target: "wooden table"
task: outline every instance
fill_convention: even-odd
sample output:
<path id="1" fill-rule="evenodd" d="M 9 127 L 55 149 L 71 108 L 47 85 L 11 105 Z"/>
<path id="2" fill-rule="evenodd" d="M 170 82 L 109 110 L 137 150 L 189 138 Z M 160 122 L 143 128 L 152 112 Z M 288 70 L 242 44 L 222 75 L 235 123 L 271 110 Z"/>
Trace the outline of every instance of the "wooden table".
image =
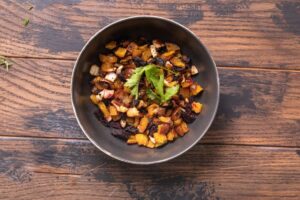
<path id="1" fill-rule="evenodd" d="M 136 0 L 127 1 L 119 0 L 92 1 L 74 0 L 13 1 L 2 0 L 0 4 L 0 54 L 9 57 L 15 64 L 8 70 L 0 69 L 0 135 L 0 199 L 164 199 L 293 199 L 300 200 L 300 0 L 275 0 L 271 1 L 237 0 L 178 1 Z M 218 114 L 213 125 L 201 142 L 182 156 L 166 163 L 150 166 L 139 166 L 127 164 L 114 160 L 97 150 L 86 138 L 77 124 L 70 104 L 70 78 L 75 59 L 85 42 L 100 28 L 118 19 L 135 15 L 156 15 L 173 19 L 190 28 L 203 42 L 211 52 L 218 66 L 221 83 L 221 96 Z M 22 24 L 22 20 L 28 17 L 30 21 L 26 27 Z"/>

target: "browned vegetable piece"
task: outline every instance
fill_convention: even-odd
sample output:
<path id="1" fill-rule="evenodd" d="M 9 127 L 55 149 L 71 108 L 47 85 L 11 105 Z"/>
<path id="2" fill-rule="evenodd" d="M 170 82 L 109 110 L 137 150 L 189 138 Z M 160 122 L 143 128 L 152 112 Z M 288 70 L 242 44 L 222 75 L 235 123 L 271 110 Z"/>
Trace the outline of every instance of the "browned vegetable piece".
<path id="1" fill-rule="evenodd" d="M 176 81 L 169 82 L 166 80 L 164 80 L 164 85 L 167 87 L 172 87 L 178 84 L 178 82 Z"/>
<path id="2" fill-rule="evenodd" d="M 155 144 L 150 140 L 148 140 L 148 142 L 146 146 L 146 147 L 150 148 L 154 148 L 155 146 Z"/>
<path id="3" fill-rule="evenodd" d="M 198 94 L 202 91 L 203 91 L 203 88 L 197 83 L 193 83 L 190 87 L 191 94 L 194 96 Z"/>
<path id="4" fill-rule="evenodd" d="M 178 120 L 177 118 L 174 122 L 174 125 L 177 126 L 181 124 L 182 120 L 180 117 Z"/>
<path id="5" fill-rule="evenodd" d="M 142 58 L 145 62 L 146 61 L 152 56 L 150 48 L 146 48 L 143 52 L 142 54 Z"/>
<path id="6" fill-rule="evenodd" d="M 137 106 L 138 109 L 147 107 L 147 103 L 146 103 L 142 100 L 140 100 Z"/>
<path id="7" fill-rule="evenodd" d="M 127 45 L 127 50 L 132 53 L 134 51 L 132 50 L 138 49 L 138 45 L 134 42 L 130 42 L 128 46 Z"/>
<path id="8" fill-rule="evenodd" d="M 112 41 L 108 43 L 105 45 L 105 48 L 112 50 L 113 49 L 117 46 L 117 42 L 116 41 Z"/>
<path id="9" fill-rule="evenodd" d="M 163 107 L 159 107 L 157 111 L 157 114 L 160 116 L 165 115 L 166 110 L 167 109 Z"/>
<path id="10" fill-rule="evenodd" d="M 133 68 L 127 68 L 123 71 L 125 72 L 123 73 L 126 79 L 131 78 L 129 77 L 133 74 L 134 70 Z"/>
<path id="11" fill-rule="evenodd" d="M 126 55 L 127 49 L 125 48 L 120 47 L 114 52 L 115 54 L 116 55 L 120 58 L 122 58 Z"/>
<path id="12" fill-rule="evenodd" d="M 132 52 L 132 56 L 135 57 L 140 57 L 142 54 L 142 50 L 140 49 L 133 49 Z"/>
<path id="13" fill-rule="evenodd" d="M 126 119 L 126 123 L 130 125 L 133 125 L 135 121 L 135 118 L 127 117 Z"/>
<path id="14" fill-rule="evenodd" d="M 170 125 L 166 123 L 158 125 L 158 127 L 157 132 L 161 134 L 167 134 L 168 133 L 170 129 Z"/>
<path id="15" fill-rule="evenodd" d="M 140 119 L 139 117 L 135 117 L 134 119 L 134 123 L 133 126 L 136 127 L 139 125 Z"/>
<path id="16" fill-rule="evenodd" d="M 175 51 L 180 50 L 180 47 L 177 45 L 173 43 L 166 43 L 167 52 L 168 51 Z"/>
<path id="17" fill-rule="evenodd" d="M 165 59 L 165 61 L 170 59 L 175 53 L 175 51 L 168 51 L 164 53 L 160 56 L 164 61 Z"/>
<path id="18" fill-rule="evenodd" d="M 115 106 L 111 105 L 109 105 L 109 112 L 111 116 L 117 116 L 118 114 L 118 112 Z"/>
<path id="19" fill-rule="evenodd" d="M 137 126 L 139 132 L 142 133 L 146 130 L 147 126 L 148 126 L 149 120 L 145 115 L 140 121 L 139 126 L 138 124 L 138 128 Z"/>
<path id="20" fill-rule="evenodd" d="M 111 72 L 115 71 L 115 68 L 112 63 L 102 63 L 101 67 L 101 71 L 106 72 Z"/>
<path id="21" fill-rule="evenodd" d="M 166 112 L 165 116 L 170 117 L 172 114 L 173 110 L 172 109 L 168 109 Z"/>
<path id="22" fill-rule="evenodd" d="M 148 115 L 150 117 L 151 117 L 158 112 L 158 109 L 160 107 L 156 104 L 154 103 L 152 104 L 147 107 Z"/>
<path id="23" fill-rule="evenodd" d="M 193 81 L 190 77 L 189 79 L 185 79 L 182 83 L 181 81 L 181 86 L 184 88 L 190 87 L 193 83 Z"/>
<path id="24" fill-rule="evenodd" d="M 156 49 L 158 49 L 166 45 L 161 41 L 157 39 L 154 39 L 152 42 L 152 43 Z"/>
<path id="25" fill-rule="evenodd" d="M 146 146 L 148 143 L 148 137 L 146 135 L 139 133 L 135 135 L 136 140 L 138 145 Z"/>
<path id="26" fill-rule="evenodd" d="M 119 63 L 124 64 L 128 62 L 128 61 L 132 60 L 132 56 L 127 56 L 119 61 L 121 62 Z"/>
<path id="27" fill-rule="evenodd" d="M 175 133 L 174 129 L 173 129 L 169 131 L 167 135 L 168 142 L 169 141 L 173 141 L 175 137 L 176 133 Z"/>
<path id="28" fill-rule="evenodd" d="M 189 131 L 189 129 L 186 123 L 182 121 L 183 122 L 179 125 L 175 127 L 175 129 L 176 133 L 180 135 L 181 136 L 182 136 Z"/>
<path id="29" fill-rule="evenodd" d="M 177 107 L 173 112 L 171 116 L 172 121 L 174 121 L 180 118 L 181 114 L 181 108 L 179 107 Z"/>
<path id="30" fill-rule="evenodd" d="M 122 81 L 120 79 L 116 79 L 113 84 L 112 87 L 113 85 L 113 89 L 120 89 L 123 85 Z"/>
<path id="31" fill-rule="evenodd" d="M 170 61 L 174 66 L 184 68 L 185 67 L 185 63 L 179 58 L 177 57 L 173 57 Z"/>
<path id="32" fill-rule="evenodd" d="M 196 113 L 200 113 L 202 109 L 202 105 L 203 106 L 201 103 L 197 102 L 192 102 L 192 106 L 191 104 L 192 108 L 192 112 L 193 111 Z"/>
<path id="33" fill-rule="evenodd" d="M 107 55 L 101 54 L 100 53 L 99 58 L 102 63 L 116 63 L 118 60 L 116 56 L 112 55 Z"/>
<path id="34" fill-rule="evenodd" d="M 93 94 L 89 96 L 91 97 L 90 98 L 93 103 L 97 105 L 99 101 L 96 96 L 98 96 Z"/>
<path id="35" fill-rule="evenodd" d="M 189 98 L 190 96 L 190 88 L 180 88 L 179 94 L 183 96 L 185 98 Z"/>
<path id="36" fill-rule="evenodd" d="M 148 48 L 148 44 L 144 44 L 146 45 L 139 46 L 139 48 L 140 50 L 144 51 Z"/>
<path id="37" fill-rule="evenodd" d="M 132 135 L 128 138 L 127 143 L 128 144 L 136 144 L 137 143 L 136 136 L 134 135 Z"/>
<path id="38" fill-rule="evenodd" d="M 138 109 L 134 107 L 133 108 L 129 108 L 126 114 L 127 114 L 128 117 L 138 117 L 140 114 Z"/>
<path id="39" fill-rule="evenodd" d="M 162 145 L 166 143 L 167 143 L 167 136 L 163 134 L 161 134 L 157 132 L 156 131 L 153 135 L 156 143 L 155 146 L 157 147 Z"/>
<path id="40" fill-rule="evenodd" d="M 98 106 L 101 111 L 102 112 L 104 117 L 107 121 L 111 121 L 111 119 L 112 119 L 108 110 L 105 104 L 101 101 L 101 102 L 98 103 Z"/>
<path id="41" fill-rule="evenodd" d="M 117 121 L 121 119 L 121 115 L 116 115 L 118 116 L 112 116 L 112 119 L 113 121 Z"/>
<path id="42" fill-rule="evenodd" d="M 166 123 L 171 123 L 172 122 L 170 117 L 160 116 L 159 119 L 161 122 Z"/>

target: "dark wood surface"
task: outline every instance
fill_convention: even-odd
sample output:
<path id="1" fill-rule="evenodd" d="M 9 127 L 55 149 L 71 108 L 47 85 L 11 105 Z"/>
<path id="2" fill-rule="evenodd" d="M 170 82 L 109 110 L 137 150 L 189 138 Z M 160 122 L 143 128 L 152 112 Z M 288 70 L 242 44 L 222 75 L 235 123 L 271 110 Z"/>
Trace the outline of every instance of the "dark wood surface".
<path id="1" fill-rule="evenodd" d="M 129 1 L 112 0 L 100 1 L 66 0 L 62 1 L 54 0 L 37 1 L 5 0 L 0 2 L 0 54 L 11 58 L 14 64 L 8 72 L 3 68 L 0 72 L 0 199 L 155 199 L 271 199 L 300 199 L 300 1 L 294 0 L 254 1 L 250 0 L 160 1 L 133 0 Z M 188 27 L 197 34 L 211 52 L 218 66 L 221 84 L 221 96 L 219 109 L 215 122 L 201 142 L 182 156 L 166 163 L 150 166 L 138 166 L 121 163 L 110 158 L 99 151 L 87 140 L 77 124 L 71 108 L 70 97 L 70 79 L 74 61 L 84 43 L 98 30 L 111 22 L 124 17 L 144 14 L 161 16 L 173 19 Z M 31 20 L 28 26 L 24 27 L 22 20 L 27 17 Z"/>

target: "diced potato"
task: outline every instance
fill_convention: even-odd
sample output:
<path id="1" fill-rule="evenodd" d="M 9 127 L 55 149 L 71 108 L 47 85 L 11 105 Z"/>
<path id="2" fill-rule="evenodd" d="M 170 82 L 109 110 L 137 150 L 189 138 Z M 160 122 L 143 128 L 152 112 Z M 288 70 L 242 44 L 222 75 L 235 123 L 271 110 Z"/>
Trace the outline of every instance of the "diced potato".
<path id="1" fill-rule="evenodd" d="M 150 140 L 148 140 L 148 142 L 146 146 L 146 147 L 150 148 L 154 148 L 155 146 L 155 144 Z"/>
<path id="2" fill-rule="evenodd" d="M 113 49 L 117 46 L 117 42 L 116 41 L 112 41 L 108 43 L 105 45 L 105 48 L 112 50 Z"/>
<path id="3" fill-rule="evenodd" d="M 181 136 L 182 136 L 188 132 L 189 130 L 188 126 L 185 122 L 181 121 L 183 122 L 178 126 L 175 127 L 175 129 L 176 133 L 180 135 Z"/>
<path id="4" fill-rule="evenodd" d="M 142 133 L 146 130 L 147 126 L 148 126 L 149 120 L 145 115 L 140 121 L 139 126 L 138 124 L 138 128 L 137 126 L 139 132 Z"/>
<path id="5" fill-rule="evenodd" d="M 174 121 L 180 118 L 181 114 L 181 109 L 182 108 L 178 107 L 172 112 L 171 118 L 173 122 Z"/>
<path id="6" fill-rule="evenodd" d="M 156 131 L 153 135 L 156 142 L 156 146 L 160 146 L 166 143 L 167 143 L 167 136 L 163 134 L 161 134 L 157 132 Z"/>
<path id="7" fill-rule="evenodd" d="M 167 52 L 168 51 L 175 51 L 180 50 L 180 47 L 177 45 L 173 43 L 166 43 Z"/>
<path id="8" fill-rule="evenodd" d="M 99 58 L 102 63 L 112 63 L 112 64 L 117 62 L 118 60 L 116 56 L 112 55 L 107 55 L 101 54 L 100 53 Z"/>
<path id="9" fill-rule="evenodd" d="M 160 56 L 164 61 L 165 59 L 165 61 L 170 59 L 175 53 L 175 51 L 168 51 L 164 53 Z"/>
<path id="10" fill-rule="evenodd" d="M 185 67 L 185 63 L 179 58 L 177 57 L 173 57 L 170 61 L 174 66 L 184 68 Z"/>
<path id="11" fill-rule="evenodd" d="M 132 107 L 134 108 L 130 108 L 126 111 L 128 112 L 126 113 L 128 117 L 136 117 L 140 115 L 139 110 L 136 109 L 138 108 Z"/>
<path id="12" fill-rule="evenodd" d="M 175 132 L 173 128 L 172 130 L 168 132 L 167 137 L 168 141 L 173 141 L 175 137 Z"/>
<path id="13" fill-rule="evenodd" d="M 192 111 L 194 111 L 196 113 L 200 113 L 202 109 L 202 105 L 203 106 L 201 103 L 197 102 L 192 102 Z"/>
<path id="14" fill-rule="evenodd" d="M 168 133 L 170 129 L 170 125 L 168 124 L 160 124 L 159 126 L 158 124 L 157 132 L 160 134 L 167 134 Z"/>
<path id="15" fill-rule="evenodd" d="M 190 89 L 188 88 L 180 88 L 179 94 L 181 95 L 185 98 L 189 98 L 190 96 Z"/>
<path id="16" fill-rule="evenodd" d="M 93 64 L 90 69 L 90 73 L 92 76 L 96 76 L 99 75 L 99 66 L 98 66 L 95 64 Z"/>
<path id="17" fill-rule="evenodd" d="M 102 63 L 101 67 L 101 71 L 106 72 L 111 72 L 115 71 L 115 68 L 112 63 Z"/>
<path id="18" fill-rule="evenodd" d="M 98 106 L 102 113 L 103 113 L 104 117 L 107 121 L 111 121 L 112 119 L 110 115 L 109 111 L 104 103 L 102 101 L 98 103 Z"/>
<path id="19" fill-rule="evenodd" d="M 136 144 L 137 143 L 136 136 L 134 135 L 132 135 L 128 138 L 127 143 L 128 144 Z"/>
<path id="20" fill-rule="evenodd" d="M 181 124 L 182 120 L 180 117 L 179 119 L 178 119 L 174 121 L 174 125 L 177 126 Z"/>
<path id="21" fill-rule="evenodd" d="M 147 107 L 148 115 L 150 117 L 151 117 L 158 112 L 158 110 L 159 106 L 156 104 L 155 103 L 151 104 L 151 105 Z"/>
<path id="22" fill-rule="evenodd" d="M 118 112 L 115 106 L 111 105 L 109 107 L 109 112 L 111 116 L 117 116 L 118 114 Z"/>
<path id="23" fill-rule="evenodd" d="M 166 123 L 171 123 L 171 118 L 170 117 L 160 116 L 159 119 L 161 122 Z"/>
<path id="24" fill-rule="evenodd" d="M 143 52 L 142 54 L 142 58 L 145 62 L 146 61 L 152 56 L 150 48 L 146 48 Z"/>
<path id="25" fill-rule="evenodd" d="M 132 56 L 135 57 L 140 57 L 142 54 L 142 50 L 140 49 L 133 49 L 132 52 Z"/>
<path id="26" fill-rule="evenodd" d="M 116 55 L 120 58 L 122 58 L 126 55 L 127 49 L 125 48 L 120 47 L 114 52 L 115 54 Z"/>
<path id="27" fill-rule="evenodd" d="M 99 101 L 98 102 L 97 95 L 93 94 L 89 96 L 91 97 L 90 98 L 93 103 L 97 105 Z"/>
<path id="28" fill-rule="evenodd" d="M 127 46 L 127 50 L 132 53 L 134 51 L 132 50 L 138 49 L 138 45 L 134 42 L 133 42 L 129 43 L 129 45 Z"/>
<path id="29" fill-rule="evenodd" d="M 148 137 L 146 135 L 139 133 L 135 135 L 135 139 L 136 139 L 138 145 L 145 146 L 148 144 Z"/>
<path id="30" fill-rule="evenodd" d="M 181 81 L 181 86 L 184 88 L 190 87 L 193 83 L 193 81 L 190 77 L 189 79 L 185 79 L 182 83 Z"/>
<path id="31" fill-rule="evenodd" d="M 194 96 L 198 94 L 202 91 L 203 91 L 203 89 L 199 84 L 195 83 L 193 83 L 190 87 L 191 94 Z"/>

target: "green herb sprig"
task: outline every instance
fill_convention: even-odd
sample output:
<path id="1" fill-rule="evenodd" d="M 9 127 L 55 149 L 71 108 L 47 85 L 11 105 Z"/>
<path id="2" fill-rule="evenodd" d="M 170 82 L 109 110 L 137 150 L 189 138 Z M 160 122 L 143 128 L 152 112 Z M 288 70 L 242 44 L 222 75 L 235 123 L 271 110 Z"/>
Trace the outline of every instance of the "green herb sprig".
<path id="1" fill-rule="evenodd" d="M 13 61 L 11 61 L 5 57 L 4 56 L 0 56 L 0 65 L 4 67 L 5 69 L 6 67 L 7 72 L 13 63 L 11 62 Z"/>

